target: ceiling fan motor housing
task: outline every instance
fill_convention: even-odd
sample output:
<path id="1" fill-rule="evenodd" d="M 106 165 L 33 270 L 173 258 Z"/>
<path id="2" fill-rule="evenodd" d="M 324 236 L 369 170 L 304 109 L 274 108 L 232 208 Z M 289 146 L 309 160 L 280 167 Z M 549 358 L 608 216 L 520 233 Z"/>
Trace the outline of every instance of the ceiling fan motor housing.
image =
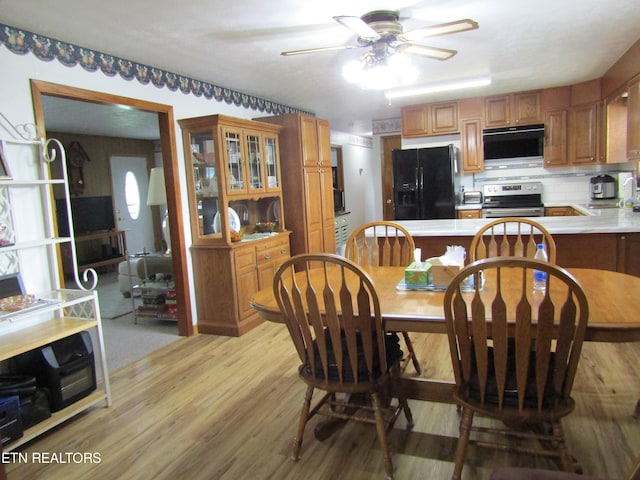
<path id="1" fill-rule="evenodd" d="M 380 10 L 376 11 L 370 12 L 360 18 L 382 37 L 392 35 L 396 35 L 402 33 L 403 29 L 401 24 L 399 22 L 399 13 L 395 11 Z"/>

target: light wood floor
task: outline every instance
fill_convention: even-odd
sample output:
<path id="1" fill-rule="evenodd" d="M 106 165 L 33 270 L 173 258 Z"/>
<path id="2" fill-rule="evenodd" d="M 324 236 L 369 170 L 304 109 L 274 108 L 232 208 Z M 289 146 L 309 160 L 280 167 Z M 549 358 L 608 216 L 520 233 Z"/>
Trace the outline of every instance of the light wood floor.
<path id="1" fill-rule="evenodd" d="M 112 375 L 113 407 L 97 407 L 29 444 L 23 451 L 29 455 L 29 463 L 8 465 L 8 480 L 29 479 L 65 480 L 78 479 L 203 479 L 212 480 L 265 479 L 384 479 L 384 472 L 374 427 L 367 425 L 348 425 L 324 442 L 314 440 L 311 423 L 304 438 L 300 462 L 294 463 L 288 457 L 305 385 L 296 377 L 297 360 L 284 326 L 266 323 L 239 339 L 204 335 L 183 338 Z M 586 343 L 574 391 L 578 407 L 564 423 L 570 448 L 588 474 L 617 479 L 624 477 L 640 449 L 640 421 L 630 417 L 640 393 L 640 344 L 602 344 Z M 454 405 L 409 401 L 416 424 L 413 430 L 406 431 L 403 415 L 390 435 L 396 479 L 449 479 L 457 431 L 458 414 Z M 470 446 L 462 478 L 486 480 L 492 468 L 503 465 L 553 466 L 545 460 L 490 451 Z M 444 335 L 411 335 L 422 361 L 425 376 L 448 379 L 450 361 Z M 99 453 L 100 463 L 37 464 L 30 460 L 33 452 L 66 452 Z"/>

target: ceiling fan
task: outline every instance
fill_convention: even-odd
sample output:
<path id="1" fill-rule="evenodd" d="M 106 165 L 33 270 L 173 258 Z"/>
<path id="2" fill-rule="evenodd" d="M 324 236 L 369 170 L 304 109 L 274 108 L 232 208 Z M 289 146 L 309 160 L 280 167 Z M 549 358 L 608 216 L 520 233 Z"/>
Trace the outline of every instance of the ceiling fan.
<path id="1" fill-rule="evenodd" d="M 361 17 L 349 16 L 339 16 L 333 17 L 336 21 L 350 29 L 358 35 L 357 44 L 333 46 L 287 51 L 281 53 L 281 55 L 288 56 L 328 51 L 343 50 L 366 47 L 372 47 L 368 55 L 372 61 L 390 56 L 394 53 L 402 53 L 427 57 L 440 60 L 446 60 L 457 54 L 456 50 L 433 47 L 413 43 L 414 41 L 426 38 L 477 29 L 478 23 L 470 19 L 466 19 L 424 27 L 409 31 L 403 33 L 403 27 L 399 20 L 399 15 L 397 11 L 380 10 L 367 13 Z"/>

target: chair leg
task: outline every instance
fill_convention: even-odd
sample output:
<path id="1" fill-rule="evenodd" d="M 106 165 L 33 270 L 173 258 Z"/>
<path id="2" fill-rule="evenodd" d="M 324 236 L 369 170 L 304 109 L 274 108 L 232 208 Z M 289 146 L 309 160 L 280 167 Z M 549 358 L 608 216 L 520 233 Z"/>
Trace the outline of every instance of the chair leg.
<path id="1" fill-rule="evenodd" d="M 409 356 L 411 360 L 418 375 L 422 374 L 420 365 L 412 343 L 409 336 L 407 332 L 402 332 L 405 343 L 409 352 Z"/>
<path id="2" fill-rule="evenodd" d="M 376 427 L 381 450 L 383 454 L 383 459 L 386 472 L 386 476 L 387 480 L 393 480 L 393 465 L 390 451 L 387 439 L 386 430 L 386 426 L 384 420 L 381 403 L 378 393 L 372 393 L 372 403 L 374 410 L 374 414 L 376 422 Z"/>
<path id="3" fill-rule="evenodd" d="M 398 399 L 399 404 L 403 411 L 407 422 L 407 426 L 411 429 L 414 425 L 413 417 L 409 406 L 407 398 L 406 393 L 403 389 L 399 389 L 399 393 L 396 395 Z M 390 370 L 392 377 L 393 382 L 399 385 L 401 380 L 400 379 L 401 374 L 399 362 L 397 362 Z"/>
<path id="4" fill-rule="evenodd" d="M 640 400 L 638 400 L 638 402 L 636 404 L 633 415 L 632 414 L 633 418 L 640 418 Z"/>
<path id="5" fill-rule="evenodd" d="M 562 469 L 566 472 L 575 473 L 576 469 L 576 463 L 566 446 L 564 432 L 560 421 L 554 421 L 552 424 L 552 433 L 555 447 L 560 455 L 560 461 Z"/>
<path id="6" fill-rule="evenodd" d="M 467 448 L 469 441 L 471 428 L 474 415 L 473 410 L 463 407 L 462 412 L 462 417 L 460 421 L 459 432 L 459 437 L 454 459 L 455 463 L 454 470 L 452 477 L 452 480 L 460 480 L 463 466 L 465 461 Z"/>
<path id="7" fill-rule="evenodd" d="M 306 392 L 302 409 L 300 413 L 298 428 L 296 435 L 293 441 L 293 443 L 291 459 L 295 461 L 299 460 L 299 455 L 301 447 L 304 431 L 308 420 L 311 402 L 314 390 L 314 386 L 308 386 Z"/>

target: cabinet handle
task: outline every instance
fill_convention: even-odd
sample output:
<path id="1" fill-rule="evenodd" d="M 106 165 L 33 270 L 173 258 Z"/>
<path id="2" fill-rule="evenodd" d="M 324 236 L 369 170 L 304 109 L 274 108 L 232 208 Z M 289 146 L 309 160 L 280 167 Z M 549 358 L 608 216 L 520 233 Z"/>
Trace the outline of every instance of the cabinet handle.
<path id="1" fill-rule="evenodd" d="M 269 253 L 265 253 L 267 254 L 264 254 L 264 259 L 270 259 L 270 257 L 271 257 Z"/>

